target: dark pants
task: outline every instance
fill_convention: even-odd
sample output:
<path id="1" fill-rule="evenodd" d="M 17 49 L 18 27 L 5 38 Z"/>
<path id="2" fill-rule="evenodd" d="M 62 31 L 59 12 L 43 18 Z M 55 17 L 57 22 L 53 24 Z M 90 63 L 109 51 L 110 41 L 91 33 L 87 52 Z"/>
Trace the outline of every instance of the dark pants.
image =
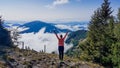
<path id="1" fill-rule="evenodd" d="M 59 53 L 59 59 L 62 60 L 63 60 L 64 54 L 64 46 L 60 46 L 58 47 Z"/>

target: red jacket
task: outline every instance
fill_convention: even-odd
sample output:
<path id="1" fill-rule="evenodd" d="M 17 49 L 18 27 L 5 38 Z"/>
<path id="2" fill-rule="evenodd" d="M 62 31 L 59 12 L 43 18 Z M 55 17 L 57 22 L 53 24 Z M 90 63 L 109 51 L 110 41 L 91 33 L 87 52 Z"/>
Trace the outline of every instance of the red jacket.
<path id="1" fill-rule="evenodd" d="M 56 36 L 58 40 L 58 46 L 64 46 L 64 41 L 68 33 L 68 31 L 63 38 L 59 38 L 57 34 L 55 33 Z"/>

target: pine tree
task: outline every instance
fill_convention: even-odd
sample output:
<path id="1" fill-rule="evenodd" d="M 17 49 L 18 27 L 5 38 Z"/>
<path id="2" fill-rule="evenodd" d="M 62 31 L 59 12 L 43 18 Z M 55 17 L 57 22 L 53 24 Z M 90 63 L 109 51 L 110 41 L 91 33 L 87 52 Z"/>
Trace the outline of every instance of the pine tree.
<path id="1" fill-rule="evenodd" d="M 107 1 L 109 0 L 104 0 L 104 2 L 101 6 L 101 7 L 97 9 L 94 13 L 94 14 L 91 19 L 89 26 L 88 37 L 88 43 L 89 41 L 88 45 L 89 44 L 87 48 L 88 48 L 88 53 L 91 57 L 92 60 L 96 62 L 98 62 L 102 64 L 107 65 L 111 64 L 110 61 L 111 63 L 110 57 L 110 53 L 109 55 L 110 49 L 109 49 L 111 46 L 111 42 L 113 42 L 113 40 L 111 40 L 110 36 L 109 38 L 108 30 L 113 28 L 113 23 L 115 22 L 112 22 L 112 18 L 111 13 L 114 11 L 111 11 L 110 2 Z M 111 33 L 112 31 L 113 30 L 109 31 Z"/>
<path id="2" fill-rule="evenodd" d="M 101 7 L 101 18 L 103 19 L 103 23 L 106 24 L 107 24 L 107 20 L 112 16 L 110 16 L 113 11 L 111 11 L 110 2 L 107 1 L 109 0 L 104 0 L 104 2 Z"/>
<path id="3" fill-rule="evenodd" d="M 12 40 L 11 39 L 10 32 L 3 27 L 3 24 L 4 22 L 1 15 L 0 18 L 0 46 L 12 46 Z"/>

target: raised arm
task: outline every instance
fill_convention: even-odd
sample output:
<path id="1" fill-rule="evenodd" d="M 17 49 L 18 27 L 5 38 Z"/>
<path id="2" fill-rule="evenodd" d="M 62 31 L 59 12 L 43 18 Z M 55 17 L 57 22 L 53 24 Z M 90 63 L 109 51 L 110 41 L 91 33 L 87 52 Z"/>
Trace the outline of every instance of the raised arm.
<path id="1" fill-rule="evenodd" d="M 55 36 L 56 34 L 56 36 L 58 40 L 59 38 L 56 32 L 54 31 Z"/>
<path id="2" fill-rule="evenodd" d="M 68 32 L 67 32 L 64 37 L 64 40 L 68 34 Z"/>

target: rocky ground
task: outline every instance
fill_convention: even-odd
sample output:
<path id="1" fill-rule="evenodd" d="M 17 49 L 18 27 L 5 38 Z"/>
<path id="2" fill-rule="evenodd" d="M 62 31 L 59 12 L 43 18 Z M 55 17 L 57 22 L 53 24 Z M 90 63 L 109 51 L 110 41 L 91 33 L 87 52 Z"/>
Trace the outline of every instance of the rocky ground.
<path id="1" fill-rule="evenodd" d="M 70 58 L 66 56 L 64 58 L 64 63 L 61 64 L 58 58 L 58 55 L 56 54 L 50 54 L 41 52 L 37 52 L 33 50 L 28 50 L 22 49 L 22 50 L 18 48 L 14 48 L 12 49 L 7 49 L 7 52 L 3 51 L 5 50 L 1 51 L 0 52 L 0 68 L 103 68 L 103 67 L 97 64 L 91 63 L 89 62 L 79 61 L 76 59 Z"/>

